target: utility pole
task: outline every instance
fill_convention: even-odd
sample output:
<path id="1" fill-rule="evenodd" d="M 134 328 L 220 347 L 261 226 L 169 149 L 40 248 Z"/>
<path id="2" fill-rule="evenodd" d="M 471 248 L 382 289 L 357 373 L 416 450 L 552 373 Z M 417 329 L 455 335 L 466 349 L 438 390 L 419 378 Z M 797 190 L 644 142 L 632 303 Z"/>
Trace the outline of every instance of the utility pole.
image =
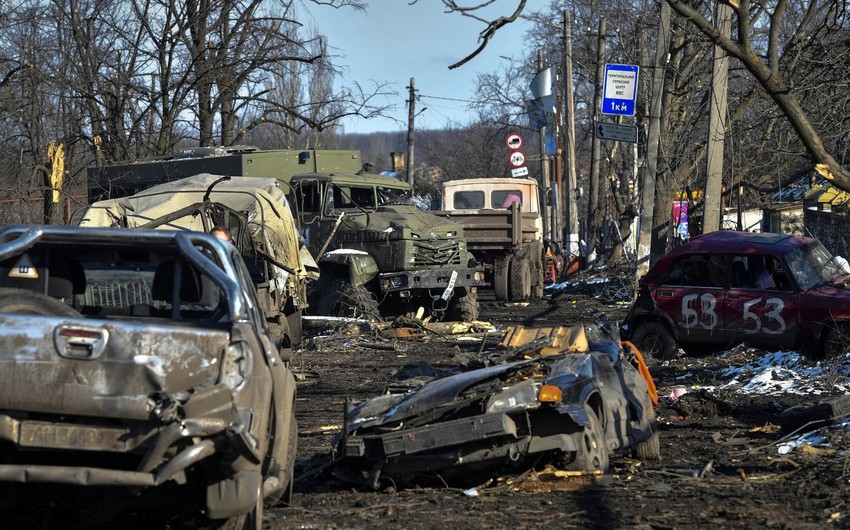
<path id="1" fill-rule="evenodd" d="M 707 166 L 706 183 L 704 200 L 702 233 L 708 233 L 719 229 L 723 213 L 722 202 L 722 186 L 724 141 L 726 130 L 727 92 L 729 59 L 724 50 L 715 44 L 712 83 L 712 94 L 710 106 L 709 129 L 709 134 L 707 146 Z M 715 11 L 716 25 L 719 29 L 722 37 L 729 37 L 731 33 L 731 6 L 718 2 Z"/>
<path id="2" fill-rule="evenodd" d="M 664 66 L 667 60 L 667 50 L 670 40 L 670 5 L 666 0 L 661 2 L 659 29 L 653 72 L 652 89 L 646 155 L 646 166 L 641 178 L 641 201 L 637 255 L 636 280 L 638 280 L 648 272 L 650 266 L 659 257 L 651 255 L 654 223 L 657 165 L 658 152 L 660 140 L 662 103 L 664 91 Z"/>
<path id="3" fill-rule="evenodd" d="M 586 239 L 588 250 L 588 258 L 595 250 L 599 212 L 599 179 L 601 160 L 601 141 L 594 133 L 592 141 L 592 154 L 590 174 L 589 199 L 586 232 Z M 604 18 L 599 21 L 599 31 L 597 49 L 597 63 L 593 114 L 594 120 L 598 120 L 602 107 L 602 91 L 600 87 L 604 79 L 605 55 L 605 33 L 608 27 Z"/>
<path id="4" fill-rule="evenodd" d="M 408 108 L 409 106 L 407 149 L 407 159 L 406 163 L 407 167 L 407 176 L 409 185 L 413 188 L 414 186 L 414 128 L 415 106 L 415 78 L 410 77 Z"/>
<path id="5" fill-rule="evenodd" d="M 550 191 L 550 178 L 548 164 L 548 158 L 546 152 L 546 126 L 540 128 L 539 135 L 541 163 L 541 175 L 542 187 L 544 191 L 544 198 L 548 198 Z M 551 239 L 551 208 L 548 200 L 544 200 L 543 232 L 545 238 Z M 538 50 L 537 69 L 538 73 L 544 71 L 544 62 L 543 49 Z"/>
<path id="6" fill-rule="evenodd" d="M 575 163 L 576 152 L 575 147 L 575 120 L 573 87 L 571 23 L 570 14 L 564 9 L 564 32 L 565 50 L 564 59 L 565 115 L 564 126 L 565 132 L 564 175 L 565 189 L 562 193 L 565 198 L 563 202 L 565 208 L 566 234 L 567 241 L 566 252 L 570 255 L 578 255 L 578 204 L 576 196 L 577 178 Z"/>

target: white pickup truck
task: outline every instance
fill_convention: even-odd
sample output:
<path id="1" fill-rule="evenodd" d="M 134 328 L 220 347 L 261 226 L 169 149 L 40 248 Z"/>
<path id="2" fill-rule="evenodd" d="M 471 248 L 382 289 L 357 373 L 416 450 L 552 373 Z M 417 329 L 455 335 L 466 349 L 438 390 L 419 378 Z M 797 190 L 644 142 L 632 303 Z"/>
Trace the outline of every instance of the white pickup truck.
<path id="1" fill-rule="evenodd" d="M 87 521 L 89 517 L 108 518 L 109 527 L 120 527 L 127 512 L 138 518 L 138 504 L 156 499 L 151 516 L 168 513 L 163 507 L 175 507 L 184 515 L 225 522 L 228 528 L 262 528 L 263 502 L 290 499 L 297 439 L 294 415 L 295 381 L 288 362 L 291 352 L 279 347 L 269 327 L 242 256 L 233 245 L 202 232 L 59 226 L 19 225 L 0 228 L 0 445 L 0 482 L 7 492 L 37 484 L 42 507 L 60 506 L 72 520 Z M 27 498 L 26 491 L 5 496 L 9 500 Z M 45 490 L 57 500 L 41 496 Z"/>

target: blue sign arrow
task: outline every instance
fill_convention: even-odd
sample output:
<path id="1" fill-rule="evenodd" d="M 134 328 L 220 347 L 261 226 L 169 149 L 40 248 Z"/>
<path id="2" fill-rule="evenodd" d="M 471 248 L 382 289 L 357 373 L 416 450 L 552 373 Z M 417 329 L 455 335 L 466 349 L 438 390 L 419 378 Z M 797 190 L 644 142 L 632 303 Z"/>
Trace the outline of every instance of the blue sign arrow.
<path id="1" fill-rule="evenodd" d="M 605 80 L 601 113 L 606 114 L 628 116 L 635 116 L 635 104 L 638 82 L 639 66 L 633 65 L 605 64 Z"/>

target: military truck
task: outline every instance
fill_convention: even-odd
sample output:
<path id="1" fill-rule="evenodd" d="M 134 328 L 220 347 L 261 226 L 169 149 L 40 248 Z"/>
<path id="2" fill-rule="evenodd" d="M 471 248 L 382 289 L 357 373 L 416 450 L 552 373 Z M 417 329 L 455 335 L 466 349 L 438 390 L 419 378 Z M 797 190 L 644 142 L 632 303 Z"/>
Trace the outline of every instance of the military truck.
<path id="1" fill-rule="evenodd" d="M 483 271 L 467 251 L 463 228 L 458 224 L 423 211 L 414 205 L 410 185 L 395 178 L 376 174 L 314 173 L 295 175 L 289 180 L 302 234 L 320 267 L 320 279 L 314 290 L 318 313 L 373 318 L 380 316 L 396 316 L 416 312 L 421 306 L 434 317 L 465 321 L 475 320 L 478 315 L 477 288 L 484 285 Z"/>
<path id="2" fill-rule="evenodd" d="M 468 249 L 485 268 L 487 285 L 494 289 L 496 299 L 516 301 L 541 298 L 546 281 L 555 281 L 559 264 L 559 251 L 557 245 L 544 240 L 543 217 L 538 183 L 534 179 L 511 178 L 475 178 L 444 181 L 442 187 L 442 210 L 432 212 L 463 225 Z"/>
<path id="3" fill-rule="evenodd" d="M 247 146 L 218 151 L 194 150 L 195 158 L 185 153 L 168 160 L 89 168 L 88 179 L 90 199 L 123 196 L 130 191 L 193 175 L 202 169 L 220 174 L 276 178 L 288 194 L 304 241 L 318 263 L 321 278 L 310 284 L 309 314 L 376 318 L 387 318 L 417 312 L 421 307 L 436 319 L 475 320 L 478 314 L 477 288 L 484 285 L 484 271 L 467 251 L 463 228 L 458 224 L 422 211 L 413 204 L 410 187 L 404 182 L 389 176 L 365 173 L 359 151 L 288 150 L 261 151 Z"/>

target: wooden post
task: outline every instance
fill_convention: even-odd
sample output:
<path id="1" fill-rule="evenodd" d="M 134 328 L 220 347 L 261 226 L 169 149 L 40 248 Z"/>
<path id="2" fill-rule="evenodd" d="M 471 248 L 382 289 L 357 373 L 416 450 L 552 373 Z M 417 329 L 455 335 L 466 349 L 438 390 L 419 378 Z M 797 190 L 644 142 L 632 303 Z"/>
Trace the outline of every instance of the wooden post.
<path id="1" fill-rule="evenodd" d="M 661 2 L 659 30 L 654 64 L 646 156 L 646 166 L 640 180 L 640 192 L 641 202 L 637 256 L 636 281 L 645 275 L 651 265 L 658 257 L 651 254 L 654 224 L 660 224 L 672 214 L 672 205 L 665 206 L 659 215 L 659 223 L 654 223 L 655 209 L 656 179 L 658 151 L 660 139 L 662 103 L 664 90 L 664 67 L 670 39 L 670 5 L 666 0 Z"/>
<path id="2" fill-rule="evenodd" d="M 565 114 L 564 127 L 565 131 L 564 178 L 565 188 L 563 192 L 566 224 L 566 252 L 571 255 L 578 255 L 578 241 L 579 237 L 578 216 L 578 204 L 576 195 L 577 183 L 575 137 L 575 121 L 572 64 L 571 21 L 569 13 L 564 9 L 564 33 L 565 47 L 564 64 Z"/>
<path id="3" fill-rule="evenodd" d="M 594 133 L 592 137 L 592 153 L 589 190 L 589 199 L 586 232 L 586 239 L 589 257 L 595 249 L 599 215 L 599 180 L 601 160 L 601 142 Z M 599 120 L 601 113 L 603 92 L 600 85 L 604 82 L 605 52 L 605 34 L 607 27 L 605 19 L 601 19 L 599 23 L 599 29 L 597 55 L 597 68 L 596 72 L 594 106 L 593 112 L 594 120 Z"/>
<path id="4" fill-rule="evenodd" d="M 407 169 L 407 176 L 409 185 L 413 188 L 414 186 L 414 128 L 415 106 L 415 78 L 410 77 L 408 108 L 409 106 L 407 149 L 407 159 L 406 163 Z"/>
<path id="5" fill-rule="evenodd" d="M 723 215 L 722 194 L 723 162 L 724 142 L 726 131 L 727 89 L 729 61 L 728 56 L 722 48 L 714 45 L 714 54 L 709 123 L 709 133 L 707 147 L 707 162 L 706 183 L 704 199 L 702 233 L 708 233 L 719 229 Z M 729 37 L 731 33 L 731 6 L 717 2 L 716 11 L 716 19 L 715 24 L 720 30 L 722 36 Z"/>

